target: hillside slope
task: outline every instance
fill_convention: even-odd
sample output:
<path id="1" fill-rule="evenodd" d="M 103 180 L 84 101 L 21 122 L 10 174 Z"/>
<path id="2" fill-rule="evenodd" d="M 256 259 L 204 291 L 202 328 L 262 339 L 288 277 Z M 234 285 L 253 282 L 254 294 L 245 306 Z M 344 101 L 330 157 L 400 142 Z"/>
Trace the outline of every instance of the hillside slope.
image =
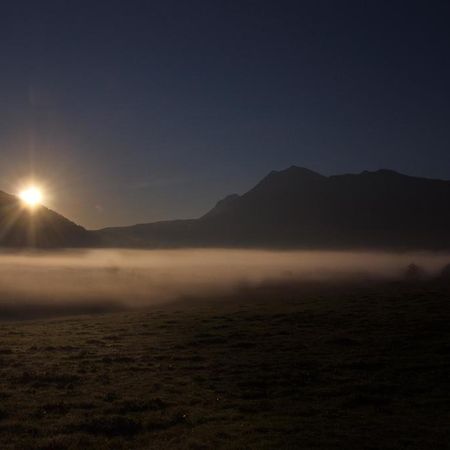
<path id="1" fill-rule="evenodd" d="M 25 247 L 48 248 L 71 247 L 85 247 L 93 245 L 95 241 L 95 235 L 89 232 L 82 227 L 72 222 L 55 212 L 43 206 L 38 206 L 33 209 L 26 208 L 18 198 L 4 192 L 0 191 L 0 246 L 5 247 L 18 248 Z"/>
<path id="2" fill-rule="evenodd" d="M 169 247 L 269 247 L 278 248 L 366 248 L 433 249 L 450 248 L 450 181 L 420 178 L 403 175 L 393 171 L 385 170 L 327 177 L 303 168 L 293 166 L 285 170 L 271 172 L 252 189 L 241 196 L 234 194 L 221 201 L 210 211 L 198 219 L 160 222 L 99 230 L 96 234 L 105 246 L 123 246 L 160 248 Z"/>

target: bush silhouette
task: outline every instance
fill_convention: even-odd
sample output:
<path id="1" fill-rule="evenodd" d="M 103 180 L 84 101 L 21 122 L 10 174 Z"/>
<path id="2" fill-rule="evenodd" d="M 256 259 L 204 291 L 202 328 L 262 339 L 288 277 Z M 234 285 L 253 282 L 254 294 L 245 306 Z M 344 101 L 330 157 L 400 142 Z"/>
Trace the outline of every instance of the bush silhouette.
<path id="1" fill-rule="evenodd" d="M 404 277 L 406 281 L 413 282 L 415 282 L 423 280 L 425 276 L 425 273 L 422 267 L 419 266 L 414 263 L 411 263 L 406 269 Z"/>
<path id="2" fill-rule="evenodd" d="M 439 277 L 440 280 L 450 282 L 450 263 L 443 267 Z"/>

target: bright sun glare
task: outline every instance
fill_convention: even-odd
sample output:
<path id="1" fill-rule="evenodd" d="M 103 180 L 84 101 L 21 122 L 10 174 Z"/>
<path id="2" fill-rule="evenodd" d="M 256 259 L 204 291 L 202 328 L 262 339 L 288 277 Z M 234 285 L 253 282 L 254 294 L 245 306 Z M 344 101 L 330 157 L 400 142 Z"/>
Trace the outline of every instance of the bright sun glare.
<path id="1" fill-rule="evenodd" d="M 28 206 L 30 207 L 34 207 L 41 203 L 42 199 L 42 193 L 40 189 L 36 187 L 32 186 L 20 192 L 19 196 L 22 201 Z"/>

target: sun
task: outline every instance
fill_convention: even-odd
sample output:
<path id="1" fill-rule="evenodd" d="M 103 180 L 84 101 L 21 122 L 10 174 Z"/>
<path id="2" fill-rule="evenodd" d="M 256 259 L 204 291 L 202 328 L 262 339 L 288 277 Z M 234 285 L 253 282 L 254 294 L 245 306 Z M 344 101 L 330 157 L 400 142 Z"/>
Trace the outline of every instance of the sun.
<path id="1" fill-rule="evenodd" d="M 34 186 L 30 186 L 19 193 L 19 197 L 25 205 L 31 208 L 35 207 L 41 203 L 43 197 L 42 192 L 38 187 Z"/>

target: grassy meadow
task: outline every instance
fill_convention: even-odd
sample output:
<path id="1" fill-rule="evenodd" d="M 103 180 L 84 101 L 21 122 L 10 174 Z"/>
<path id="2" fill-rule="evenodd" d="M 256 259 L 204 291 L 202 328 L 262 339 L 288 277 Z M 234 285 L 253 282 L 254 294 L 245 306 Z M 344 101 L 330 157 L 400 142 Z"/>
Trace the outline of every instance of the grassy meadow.
<path id="1" fill-rule="evenodd" d="M 134 311 L 0 323 L 0 445 L 1 449 L 236 449 L 433 449 L 448 448 L 450 437 L 450 285 L 436 282 L 411 283 L 388 282 L 376 284 L 338 284 L 324 286 L 317 283 L 287 286 L 267 285 L 252 289 L 242 289 L 239 294 L 199 300 L 192 299 Z"/>

